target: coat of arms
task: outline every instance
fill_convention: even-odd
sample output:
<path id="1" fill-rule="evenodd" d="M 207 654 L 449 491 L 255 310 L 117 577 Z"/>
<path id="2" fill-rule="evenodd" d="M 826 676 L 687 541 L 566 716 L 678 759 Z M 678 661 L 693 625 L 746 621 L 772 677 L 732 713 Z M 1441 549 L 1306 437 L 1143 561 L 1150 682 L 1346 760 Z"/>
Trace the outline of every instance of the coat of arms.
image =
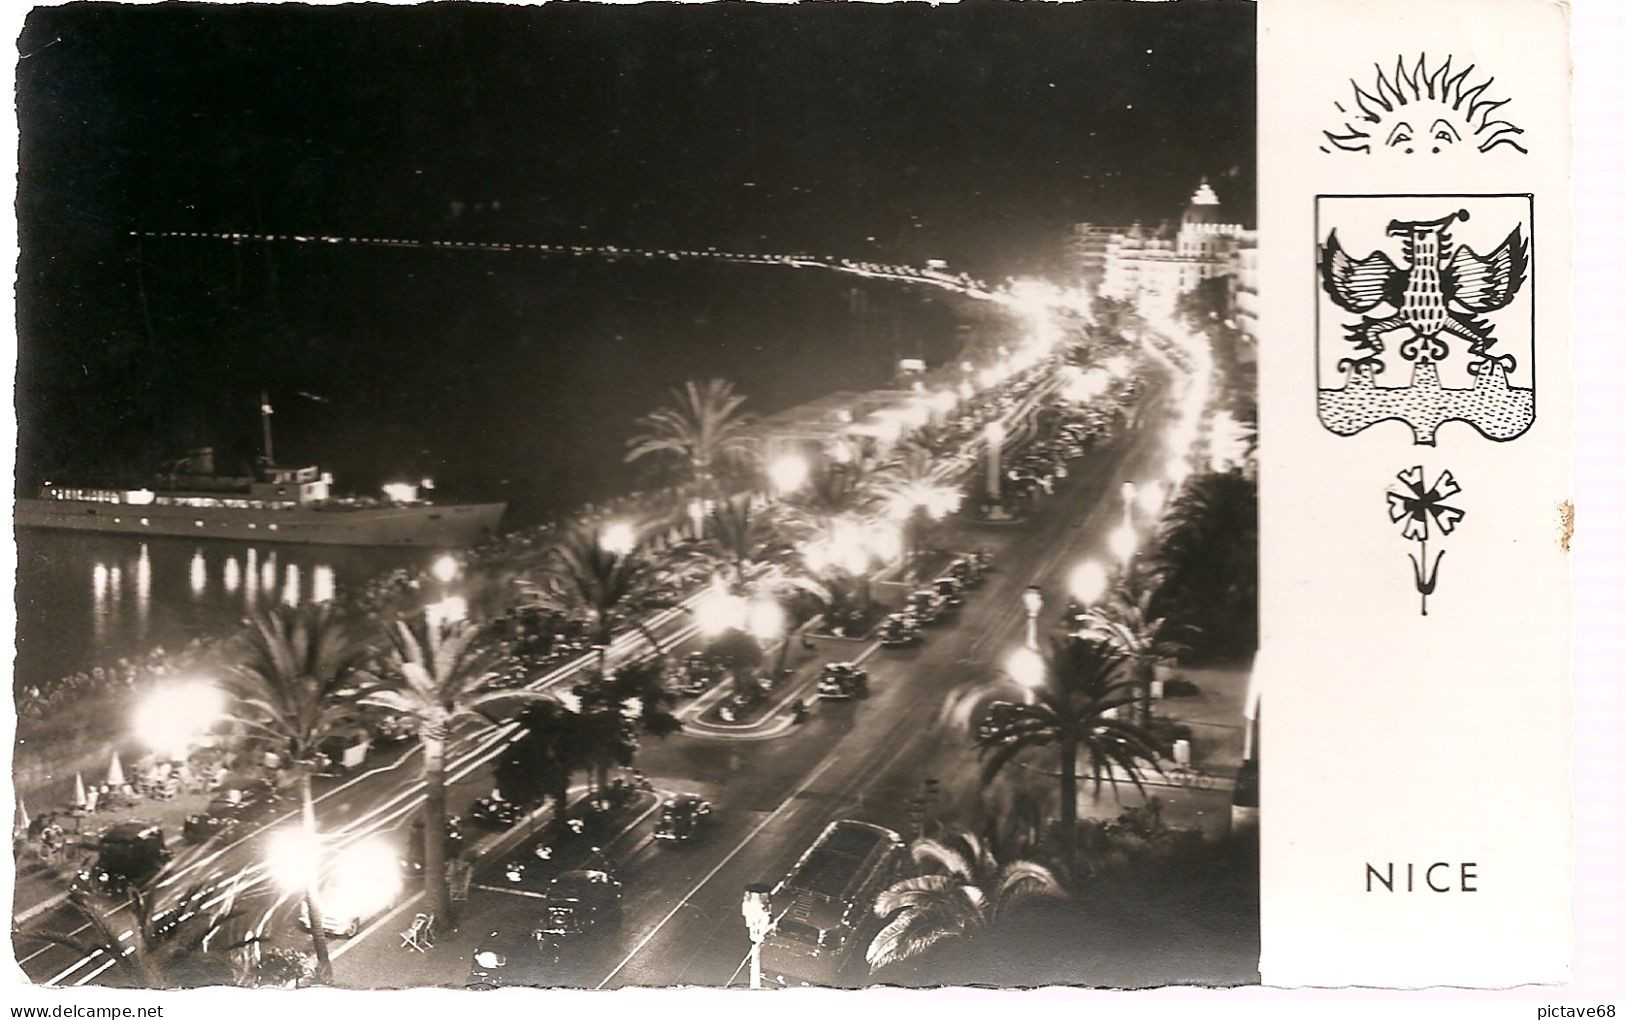
<path id="1" fill-rule="evenodd" d="M 1527 432 L 1535 417 L 1532 276 L 1532 202 L 1528 195 L 1500 196 L 1322 196 L 1317 200 L 1318 346 L 1318 410 L 1321 421 L 1331 432 L 1348 437 L 1387 419 L 1407 423 L 1418 445 L 1434 446 L 1438 429 L 1449 420 L 1467 422 L 1487 438 L 1504 442 Z"/>

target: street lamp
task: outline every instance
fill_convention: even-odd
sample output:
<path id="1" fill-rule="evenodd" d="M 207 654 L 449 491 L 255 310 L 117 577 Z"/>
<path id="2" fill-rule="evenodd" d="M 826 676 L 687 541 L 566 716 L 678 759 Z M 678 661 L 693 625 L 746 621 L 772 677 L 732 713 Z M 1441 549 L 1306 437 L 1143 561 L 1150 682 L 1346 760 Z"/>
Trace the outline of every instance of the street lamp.
<path id="1" fill-rule="evenodd" d="M 137 706 L 133 719 L 133 727 L 138 737 L 156 753 L 175 759 L 184 757 L 193 744 L 200 742 L 225 713 L 225 696 L 220 689 L 205 681 L 193 680 L 158 687 Z"/>
<path id="2" fill-rule="evenodd" d="M 1134 481 L 1127 480 L 1122 483 L 1121 492 L 1124 514 L 1124 525 L 1131 528 L 1133 523 L 1133 512 L 1136 496 L 1136 487 Z"/>
<path id="3" fill-rule="evenodd" d="M 751 601 L 745 611 L 746 630 L 759 641 L 765 643 L 771 641 L 784 633 L 786 624 L 786 617 L 783 609 L 777 600 L 764 596 Z"/>
<path id="4" fill-rule="evenodd" d="M 1132 559 L 1137 549 L 1137 538 L 1132 528 L 1126 524 L 1112 532 L 1108 539 L 1108 543 L 1111 550 L 1126 567 Z"/>
<path id="5" fill-rule="evenodd" d="M 730 592 L 720 576 L 716 576 L 706 593 L 697 600 L 694 609 L 695 620 L 700 630 L 708 636 L 713 637 L 740 626 L 744 621 L 745 612 L 742 600 Z"/>
<path id="6" fill-rule="evenodd" d="M 1107 584 L 1107 575 L 1105 570 L 1097 561 L 1087 561 L 1076 566 L 1069 576 L 1069 590 L 1075 602 L 1082 608 L 1092 607 L 1104 594 Z"/>
<path id="7" fill-rule="evenodd" d="M 456 558 L 449 554 L 443 554 L 433 561 L 431 568 L 431 573 L 442 585 L 450 585 L 459 575 L 461 568 Z"/>
<path id="8" fill-rule="evenodd" d="M 773 460 L 769 466 L 769 476 L 777 494 L 782 497 L 796 491 L 806 482 L 810 469 L 807 460 L 799 454 L 792 453 L 779 456 Z"/>
<path id="9" fill-rule="evenodd" d="M 1043 606 L 1043 592 L 1038 586 L 1028 586 L 1023 593 L 1022 600 L 1027 616 L 1026 645 L 1028 649 L 1034 650 L 1038 649 L 1038 635 L 1037 620 Z"/>
<path id="10" fill-rule="evenodd" d="M 637 533 L 631 523 L 624 521 L 616 521 L 605 524 L 599 535 L 599 545 L 605 551 L 618 556 L 623 556 L 631 552 L 637 544 Z"/>
<path id="11" fill-rule="evenodd" d="M 753 883 L 745 887 L 741 908 L 751 942 L 750 965 L 750 988 L 758 990 L 762 989 L 761 945 L 774 926 L 771 910 L 771 888 L 765 884 Z"/>
<path id="12" fill-rule="evenodd" d="M 990 498 L 996 502 L 1000 497 L 1000 464 L 1001 446 L 1005 437 L 1005 429 L 1000 421 L 995 420 L 987 423 L 984 430 L 984 434 L 987 444 L 988 461 L 987 466 L 987 491 Z"/>
<path id="13" fill-rule="evenodd" d="M 1039 652 L 1032 648 L 1023 646 L 1012 651 L 1006 661 L 1006 672 L 1023 689 L 1026 703 L 1033 704 L 1036 700 L 1036 692 L 1044 685 L 1046 668 L 1044 661 Z"/>

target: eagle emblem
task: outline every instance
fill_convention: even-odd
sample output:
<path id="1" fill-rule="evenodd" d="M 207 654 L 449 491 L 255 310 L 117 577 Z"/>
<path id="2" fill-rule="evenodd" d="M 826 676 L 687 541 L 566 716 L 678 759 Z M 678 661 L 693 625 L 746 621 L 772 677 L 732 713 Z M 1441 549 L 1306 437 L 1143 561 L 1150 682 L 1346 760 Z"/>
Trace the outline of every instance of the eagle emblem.
<path id="1" fill-rule="evenodd" d="M 1364 315 L 1386 305 L 1395 313 L 1375 318 L 1365 317 L 1346 331 L 1360 361 L 1374 360 L 1385 350 L 1384 337 L 1398 331 L 1409 332 L 1400 349 L 1405 360 L 1441 362 L 1449 356 L 1451 339 L 1468 344 L 1469 371 L 1476 376 L 1485 360 L 1495 356 L 1510 372 L 1516 368 L 1514 355 L 1493 356 L 1488 352 L 1495 343 L 1490 324 L 1479 315 L 1506 308 L 1526 280 L 1529 248 L 1519 226 L 1486 258 L 1467 245 L 1454 246 L 1449 232 L 1452 222 L 1471 218 L 1465 208 L 1438 219 L 1423 221 L 1390 221 L 1387 234 L 1403 238 L 1403 254 L 1410 268 L 1400 269 L 1380 249 L 1356 260 L 1341 246 L 1334 228 L 1322 249 L 1320 265 L 1322 284 L 1333 301 L 1344 310 Z"/>
<path id="2" fill-rule="evenodd" d="M 1529 226 L 1533 221 L 1528 196 L 1456 196 L 1445 214 L 1425 219 L 1412 217 L 1441 212 L 1436 196 L 1321 196 L 1322 212 L 1337 211 L 1316 252 L 1320 302 L 1320 418 L 1335 433 L 1351 436 L 1378 421 L 1396 419 L 1411 424 L 1419 445 L 1433 445 L 1436 429 L 1447 420 L 1466 420 L 1488 438 L 1506 441 L 1526 431 L 1533 419 L 1533 390 L 1521 381 L 1532 378 L 1532 322 L 1525 329 L 1509 309 L 1529 310 L 1529 300 L 1520 301 L 1532 274 Z M 1408 364 L 1409 380 L 1378 378 Z M 1472 221 L 1471 245 L 1458 238 Z M 1378 246 L 1384 236 L 1398 241 Z M 1486 233 L 1484 222 L 1499 227 Z"/>

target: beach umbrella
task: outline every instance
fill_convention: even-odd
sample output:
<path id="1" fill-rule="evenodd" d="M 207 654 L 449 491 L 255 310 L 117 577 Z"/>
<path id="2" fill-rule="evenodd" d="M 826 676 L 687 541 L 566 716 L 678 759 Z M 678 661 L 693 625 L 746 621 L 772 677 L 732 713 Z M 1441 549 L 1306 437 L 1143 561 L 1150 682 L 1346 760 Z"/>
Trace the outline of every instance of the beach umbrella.
<path id="1" fill-rule="evenodd" d="M 125 785 L 126 779 L 118 752 L 114 751 L 112 757 L 107 779 L 107 785 L 116 789 Z"/>
<path id="2" fill-rule="evenodd" d="M 76 772 L 74 787 L 73 806 L 81 808 L 86 807 L 87 799 L 82 774 Z"/>

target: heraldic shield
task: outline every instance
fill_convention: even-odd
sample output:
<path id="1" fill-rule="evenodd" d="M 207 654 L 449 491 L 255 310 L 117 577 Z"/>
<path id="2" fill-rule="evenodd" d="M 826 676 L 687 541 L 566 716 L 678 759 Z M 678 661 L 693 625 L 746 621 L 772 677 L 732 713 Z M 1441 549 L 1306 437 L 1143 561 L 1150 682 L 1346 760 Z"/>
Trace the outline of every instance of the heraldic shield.
<path id="1" fill-rule="evenodd" d="M 1535 389 L 1533 204 L 1531 195 L 1318 195 L 1316 245 L 1318 415 L 1325 428 L 1347 437 L 1390 419 L 1408 424 L 1417 445 L 1432 446 L 1445 422 L 1464 421 L 1488 439 L 1505 442 L 1524 434 L 1535 420 Z"/>

